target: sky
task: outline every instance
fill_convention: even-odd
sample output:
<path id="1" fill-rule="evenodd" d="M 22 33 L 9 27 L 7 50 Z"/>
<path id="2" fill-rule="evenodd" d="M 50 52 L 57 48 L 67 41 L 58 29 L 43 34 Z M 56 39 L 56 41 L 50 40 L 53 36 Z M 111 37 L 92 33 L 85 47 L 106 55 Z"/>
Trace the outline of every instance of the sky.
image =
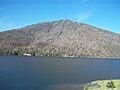
<path id="1" fill-rule="evenodd" d="M 46 21 L 54 21 L 62 19 L 67 19 L 82 23 L 86 23 L 97 27 L 103 29 L 111 31 L 116 33 L 120 33 L 120 0 L 0 0 L 0 31 L 2 31 L 19 28 L 32 24 L 34 24 Z"/>

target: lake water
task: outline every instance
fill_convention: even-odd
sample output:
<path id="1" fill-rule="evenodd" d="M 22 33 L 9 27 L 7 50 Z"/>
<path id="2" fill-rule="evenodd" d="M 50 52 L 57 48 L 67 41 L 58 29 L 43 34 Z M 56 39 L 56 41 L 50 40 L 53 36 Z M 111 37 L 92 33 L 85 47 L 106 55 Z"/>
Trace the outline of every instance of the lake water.
<path id="1" fill-rule="evenodd" d="M 109 79 L 120 79 L 120 59 L 89 59 L 71 58 L 67 58 L 49 57 L 51 58 L 45 57 L 35 57 L 15 56 L 0 56 L 0 90 L 81 90 L 82 86 L 83 85 L 90 82 L 94 80 Z"/>

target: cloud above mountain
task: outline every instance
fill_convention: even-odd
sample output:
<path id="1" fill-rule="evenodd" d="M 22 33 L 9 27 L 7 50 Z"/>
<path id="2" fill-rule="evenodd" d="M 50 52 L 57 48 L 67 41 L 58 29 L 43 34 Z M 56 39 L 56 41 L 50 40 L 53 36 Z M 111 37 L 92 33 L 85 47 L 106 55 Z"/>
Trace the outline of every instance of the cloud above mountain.
<path id="1" fill-rule="evenodd" d="M 14 24 L 9 22 L 6 22 L 4 20 L 0 20 L 0 28 L 2 31 L 4 30 L 12 29 L 14 27 Z M 2 30 L 2 29 L 4 29 Z"/>
<path id="2" fill-rule="evenodd" d="M 89 18 L 91 16 L 91 12 L 87 11 L 88 12 L 81 12 L 76 15 L 76 19 L 79 21 Z"/>

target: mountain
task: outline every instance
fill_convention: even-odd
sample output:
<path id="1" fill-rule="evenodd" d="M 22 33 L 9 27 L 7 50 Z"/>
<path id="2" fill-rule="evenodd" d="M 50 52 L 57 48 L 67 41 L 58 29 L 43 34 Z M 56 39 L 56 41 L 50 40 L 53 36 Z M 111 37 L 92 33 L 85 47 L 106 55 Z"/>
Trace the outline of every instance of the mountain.
<path id="1" fill-rule="evenodd" d="M 101 58 L 119 58 L 120 56 L 120 34 L 115 33 L 105 30 L 100 29 L 90 25 L 82 23 L 74 22 L 70 20 L 60 20 L 58 21 L 46 22 L 30 25 L 22 28 L 10 30 L 8 31 L 0 32 L 0 55 L 23 55 L 24 53 L 28 53 L 37 56 L 55 56 L 62 57 L 66 56 L 71 57 L 69 56 L 78 57 L 82 57 Z"/>

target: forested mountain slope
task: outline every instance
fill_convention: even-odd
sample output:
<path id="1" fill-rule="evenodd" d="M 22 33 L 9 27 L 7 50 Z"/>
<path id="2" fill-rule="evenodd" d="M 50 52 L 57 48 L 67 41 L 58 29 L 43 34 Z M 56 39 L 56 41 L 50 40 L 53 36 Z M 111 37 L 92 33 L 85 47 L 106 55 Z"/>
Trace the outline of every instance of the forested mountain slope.
<path id="1" fill-rule="evenodd" d="M 87 24 L 74 22 L 69 20 L 58 20 L 60 21 L 45 22 L 31 25 L 18 29 L 11 30 L 2 32 L 0 32 L 0 54 L 3 55 L 22 55 L 25 53 L 29 53 L 33 55 L 40 56 L 55 56 L 62 57 L 66 56 L 83 57 L 92 57 L 97 58 L 101 57 L 106 58 L 116 58 L 120 57 L 120 35 L 109 31 L 100 29 Z"/>

